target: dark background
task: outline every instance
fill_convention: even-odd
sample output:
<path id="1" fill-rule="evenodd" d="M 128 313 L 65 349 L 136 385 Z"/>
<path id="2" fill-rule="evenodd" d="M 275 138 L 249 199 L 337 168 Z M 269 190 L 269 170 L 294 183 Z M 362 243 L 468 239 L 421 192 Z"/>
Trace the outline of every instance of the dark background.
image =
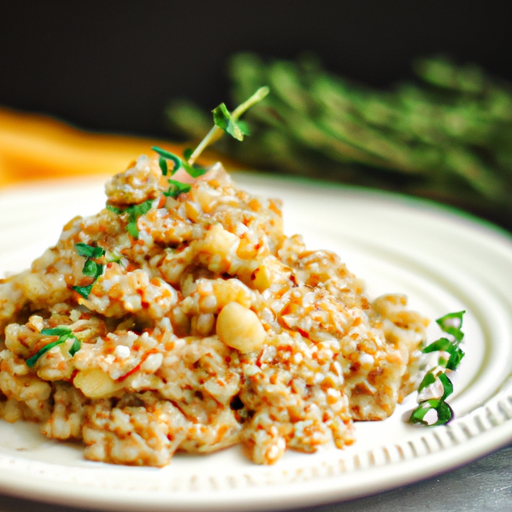
<path id="1" fill-rule="evenodd" d="M 25 110 L 49 113 L 85 128 L 157 136 L 167 135 L 162 112 L 170 98 L 187 97 L 210 109 L 229 98 L 225 64 L 232 52 L 244 50 L 255 51 L 265 56 L 293 58 L 306 49 L 316 52 L 329 70 L 368 85 L 385 87 L 396 81 L 411 78 L 411 62 L 414 57 L 445 53 L 460 63 L 475 62 L 493 74 L 512 81 L 510 25 L 506 1 L 460 1 L 332 0 L 178 1 L 33 1 L 3 0 L 0 9 L 0 105 Z"/>

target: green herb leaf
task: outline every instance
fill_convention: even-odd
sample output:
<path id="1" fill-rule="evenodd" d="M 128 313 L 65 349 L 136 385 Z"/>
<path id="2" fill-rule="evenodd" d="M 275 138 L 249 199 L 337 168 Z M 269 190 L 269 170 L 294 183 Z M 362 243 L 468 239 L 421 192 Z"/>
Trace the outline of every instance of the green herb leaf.
<path id="1" fill-rule="evenodd" d="M 440 363 L 448 369 L 452 370 L 456 370 L 458 366 L 463 358 L 465 354 L 463 350 L 458 346 L 459 341 L 454 341 L 443 337 L 431 344 L 426 347 L 421 351 L 424 353 L 429 353 L 437 351 L 443 351 L 447 352 L 450 356 L 448 360 L 440 359 Z"/>
<path id="2" fill-rule="evenodd" d="M 83 256 L 87 258 L 82 271 L 85 276 L 93 278 L 93 283 L 87 286 L 72 286 L 72 289 L 76 291 L 85 298 L 87 299 L 91 291 L 93 284 L 102 273 L 105 266 L 96 262 L 91 258 L 99 258 L 106 254 L 103 248 L 81 243 L 77 243 L 75 247 L 79 255 Z"/>
<path id="3" fill-rule="evenodd" d="M 125 210 L 107 205 L 107 209 L 114 212 L 114 213 L 121 214 L 127 213 L 129 222 L 126 229 L 134 238 L 138 239 L 139 232 L 137 226 L 137 219 L 142 215 L 146 213 L 151 209 L 153 204 L 153 200 L 151 199 L 142 203 L 130 206 L 124 209 Z"/>
<path id="4" fill-rule="evenodd" d="M 436 377 L 435 376 L 432 371 L 427 372 L 421 382 L 418 388 L 418 393 L 419 393 L 424 389 L 432 384 L 436 381 Z"/>
<path id="5" fill-rule="evenodd" d="M 151 199 L 142 203 L 134 205 L 129 206 L 125 211 L 129 214 L 130 221 L 135 221 L 141 216 L 147 213 L 151 209 L 153 204 L 153 200 Z"/>
<path id="6" fill-rule="evenodd" d="M 184 168 L 189 175 L 194 178 L 197 178 L 205 174 L 207 170 L 201 166 L 191 165 L 187 162 L 185 160 L 182 164 Z"/>
<path id="7" fill-rule="evenodd" d="M 444 425 L 450 422 L 453 418 L 454 414 L 452 409 L 443 399 L 432 399 L 421 403 L 412 413 L 409 421 L 414 424 L 422 424 L 426 426 L 431 426 Z M 424 420 L 426 415 L 431 410 L 435 410 L 437 413 L 437 421 L 431 424 Z"/>
<path id="8" fill-rule="evenodd" d="M 174 167 L 172 173 L 173 174 L 181 167 L 182 163 L 181 159 L 176 155 L 170 152 L 156 146 L 152 146 L 152 150 L 156 152 L 160 155 L 159 163 L 161 168 L 164 175 L 167 175 L 167 165 L 165 159 L 171 160 L 174 164 Z M 164 159 L 165 165 L 165 173 L 164 169 L 160 163 L 162 158 Z"/>
<path id="9" fill-rule="evenodd" d="M 106 209 L 114 213 L 119 214 L 123 213 L 123 211 L 121 208 L 106 204 Z"/>
<path id="10" fill-rule="evenodd" d="M 126 228 L 128 233 L 134 237 L 132 238 L 138 239 L 139 233 L 137 226 L 137 223 L 134 221 L 128 223 Z"/>
<path id="11" fill-rule="evenodd" d="M 63 343 L 63 340 L 59 339 L 49 344 L 48 344 L 41 349 L 34 355 L 28 359 L 26 361 L 27 366 L 32 367 L 33 367 L 39 358 L 54 347 Z"/>
<path id="12" fill-rule="evenodd" d="M 162 173 L 165 177 L 168 173 L 168 168 L 166 159 L 161 156 L 159 158 L 159 166 L 162 171 Z"/>
<path id="13" fill-rule="evenodd" d="M 233 137 L 238 140 L 242 141 L 244 137 L 244 133 L 232 116 L 224 103 L 222 103 L 212 111 L 213 113 L 214 124 Z"/>
<path id="14" fill-rule="evenodd" d="M 441 382 L 443 386 L 444 392 L 441 398 L 443 401 L 449 396 L 453 393 L 453 384 L 449 378 L 445 373 L 439 373 L 438 378 Z"/>
<path id="15" fill-rule="evenodd" d="M 453 336 L 456 341 L 460 342 L 464 336 L 464 334 L 461 329 L 462 328 L 464 311 L 459 312 L 451 313 L 444 316 L 436 320 L 436 322 L 444 332 Z"/>
<path id="16" fill-rule="evenodd" d="M 446 398 L 453 393 L 453 384 L 443 369 L 435 371 L 434 369 L 426 373 L 418 389 L 418 393 L 438 380 L 440 381 L 443 387 L 443 394 L 439 399 L 435 399 L 422 401 L 412 413 L 409 421 L 412 423 L 418 423 L 430 426 L 445 424 L 449 422 L 453 417 L 454 413 L 450 406 L 445 402 Z M 461 330 L 465 311 L 451 313 L 436 320 L 441 329 L 446 333 L 450 335 L 453 339 L 443 337 L 423 348 L 422 353 L 430 353 L 439 351 L 447 352 L 450 356 L 448 360 L 440 357 L 437 363 L 449 370 L 454 370 L 457 368 L 465 354 L 459 346 L 464 336 Z M 436 423 L 430 424 L 423 420 L 425 416 L 431 409 L 435 409 L 438 417 Z"/>
<path id="17" fill-rule="evenodd" d="M 88 299 L 88 297 L 91 292 L 93 285 L 94 284 L 91 284 L 87 286 L 72 286 L 72 289 L 79 293 L 81 295 L 86 299 Z"/>
<path id="18" fill-rule="evenodd" d="M 179 194 L 188 192 L 191 188 L 191 185 L 176 181 L 176 180 L 169 179 L 168 181 L 170 185 L 170 186 L 167 192 L 164 192 L 164 195 L 170 197 L 177 197 Z"/>
<path id="19" fill-rule="evenodd" d="M 62 326 L 60 327 L 43 329 L 41 332 L 42 335 L 49 336 L 59 336 L 59 337 L 72 334 L 72 329 L 66 326 Z"/>
<path id="20" fill-rule="evenodd" d="M 84 265 L 83 270 L 83 274 L 87 276 L 92 277 L 96 279 L 98 277 L 102 274 L 104 268 L 102 264 L 99 264 L 90 259 L 87 259 Z"/>
<path id="21" fill-rule="evenodd" d="M 54 328 L 41 330 L 41 334 L 45 336 L 58 336 L 58 339 L 44 346 L 35 354 L 25 361 L 28 367 L 33 367 L 39 358 L 54 347 L 64 343 L 69 339 L 73 339 L 73 343 L 69 350 L 69 355 L 74 356 L 81 347 L 81 342 L 75 336 L 70 327 L 64 326 Z"/>
<path id="22" fill-rule="evenodd" d="M 105 251 L 100 247 L 87 244 L 80 242 L 75 245 L 75 248 L 80 256 L 91 258 L 98 258 L 104 255 Z"/>
<path id="23" fill-rule="evenodd" d="M 141 216 L 147 213 L 152 207 L 154 200 L 150 199 L 142 203 L 130 206 L 125 209 L 122 213 L 127 213 L 128 215 L 129 222 L 127 225 L 127 232 L 137 239 L 139 235 L 139 232 L 137 226 L 137 219 Z"/>
<path id="24" fill-rule="evenodd" d="M 72 345 L 69 350 L 69 354 L 73 357 L 80 349 L 81 347 L 81 343 L 79 339 L 74 336 L 73 335 L 74 340 Z"/>
<path id="25" fill-rule="evenodd" d="M 265 86 L 260 88 L 247 100 L 241 104 L 230 114 L 224 104 L 219 105 L 214 111 L 214 126 L 203 139 L 192 153 L 188 159 L 188 163 L 192 165 L 202 152 L 208 145 L 213 143 L 220 138 L 224 131 L 228 132 L 236 138 L 243 139 L 243 134 L 248 132 L 236 122 L 240 116 L 248 109 L 256 103 L 260 101 L 267 96 L 269 92 L 269 88 Z"/>

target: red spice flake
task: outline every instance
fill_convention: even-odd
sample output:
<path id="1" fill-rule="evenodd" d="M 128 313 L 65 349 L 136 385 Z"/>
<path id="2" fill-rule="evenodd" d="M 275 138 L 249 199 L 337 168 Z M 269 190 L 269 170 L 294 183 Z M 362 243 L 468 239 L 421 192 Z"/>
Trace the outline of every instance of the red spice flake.
<path id="1" fill-rule="evenodd" d="M 75 368 L 72 373 L 68 380 L 68 381 L 72 382 L 76 376 L 79 372 L 79 370 Z"/>
<path id="2" fill-rule="evenodd" d="M 309 334 L 305 331 L 299 328 L 297 328 L 297 332 L 302 336 L 309 339 Z"/>

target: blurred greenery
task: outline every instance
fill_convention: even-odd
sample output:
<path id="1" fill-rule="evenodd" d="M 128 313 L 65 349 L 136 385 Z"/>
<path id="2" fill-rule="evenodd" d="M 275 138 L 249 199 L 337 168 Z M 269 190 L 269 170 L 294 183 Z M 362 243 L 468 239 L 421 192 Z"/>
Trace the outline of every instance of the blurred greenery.
<path id="1" fill-rule="evenodd" d="M 376 90 L 350 81 L 325 71 L 316 55 L 305 55 L 294 61 L 265 59 L 255 54 L 242 53 L 234 56 L 229 63 L 229 75 L 232 82 L 231 97 L 233 104 L 238 104 L 260 86 L 269 85 L 271 94 L 245 117 L 252 133 L 242 144 L 230 138 L 220 139 L 215 148 L 248 168 L 276 171 L 396 191 L 429 198 L 463 208 L 512 229 L 512 202 L 509 198 L 512 187 L 512 86 L 488 75 L 476 65 L 459 65 L 444 57 L 418 59 L 413 65 L 414 78 L 387 90 Z M 211 126 L 211 115 L 187 100 L 173 100 L 165 112 L 172 134 L 188 137 L 193 142 L 201 139 Z"/>

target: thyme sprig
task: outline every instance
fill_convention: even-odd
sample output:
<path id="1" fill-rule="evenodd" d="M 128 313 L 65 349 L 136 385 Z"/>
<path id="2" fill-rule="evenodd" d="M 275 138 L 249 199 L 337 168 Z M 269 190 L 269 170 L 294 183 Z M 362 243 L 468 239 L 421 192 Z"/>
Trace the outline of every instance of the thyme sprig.
<path id="1" fill-rule="evenodd" d="M 173 166 L 170 175 L 174 175 L 178 170 L 182 168 L 193 178 L 200 177 L 206 173 L 206 169 L 194 163 L 207 146 L 213 143 L 221 137 L 224 132 L 237 140 L 242 141 L 245 135 L 249 134 L 248 128 L 243 122 L 239 121 L 239 117 L 252 106 L 262 100 L 269 94 L 269 87 L 260 87 L 251 97 L 238 106 L 233 112 L 229 111 L 223 102 L 213 110 L 213 119 L 214 125 L 198 145 L 195 150 L 186 150 L 184 153 L 184 159 L 170 152 L 156 146 L 151 148 L 159 154 L 159 165 L 163 175 L 166 176 L 169 174 L 169 168 L 167 160 L 172 160 Z M 190 190 L 190 185 L 174 180 L 168 179 L 170 186 L 168 191 L 163 193 L 167 196 L 174 197 Z"/>
<path id="2" fill-rule="evenodd" d="M 426 389 L 439 383 L 442 388 L 442 393 L 440 397 L 420 401 L 419 405 L 411 414 L 409 421 L 414 424 L 420 424 L 428 426 L 445 425 L 453 419 L 454 412 L 446 400 L 453 392 L 453 384 L 445 371 L 456 371 L 464 355 L 460 345 L 464 337 L 462 329 L 464 311 L 447 314 L 435 321 L 439 326 L 449 337 L 443 337 L 423 348 L 422 353 L 440 352 L 437 366 L 426 373 L 418 388 L 418 396 Z M 430 422 L 425 419 L 429 411 L 435 411 L 437 415 L 436 422 Z"/>
<path id="3" fill-rule="evenodd" d="M 93 260 L 100 258 L 106 254 L 103 248 L 80 242 L 75 245 L 75 248 L 78 254 L 86 258 L 82 272 L 85 276 L 93 278 L 93 282 L 86 286 L 73 286 L 71 288 L 87 299 L 97 278 L 103 273 L 104 265 Z"/>
<path id="4" fill-rule="evenodd" d="M 229 138 L 216 147 L 246 166 L 344 182 L 399 191 L 443 201 L 492 218 L 511 227 L 512 205 L 509 200 L 512 189 L 512 86 L 488 75 L 476 65 L 459 65 L 444 57 L 418 59 L 413 65 L 414 77 L 385 91 L 354 83 L 323 68 L 318 58 L 308 54 L 295 60 L 264 59 L 255 54 L 242 53 L 234 56 L 229 63 L 230 87 L 234 101 L 245 97 L 258 83 L 268 83 L 273 93 L 264 106 L 248 113 L 253 133 L 242 149 Z M 207 128 L 209 120 L 194 103 L 175 99 L 165 111 L 172 132 L 195 139 Z"/>
<path id="5" fill-rule="evenodd" d="M 72 357 L 81 347 L 81 342 L 74 334 L 70 327 L 66 326 L 59 326 L 59 327 L 47 329 L 43 329 L 40 333 L 44 336 L 54 337 L 57 336 L 57 340 L 49 343 L 43 347 L 32 356 L 26 360 L 26 364 L 31 368 L 35 365 L 39 358 L 54 347 L 64 343 L 70 339 L 74 340 L 68 352 Z"/>
<path id="6" fill-rule="evenodd" d="M 190 177 L 195 179 L 205 174 L 208 170 L 195 163 L 197 159 L 208 145 L 219 139 L 224 132 L 241 141 L 248 132 L 247 126 L 239 118 L 244 112 L 267 96 L 269 92 L 269 87 L 261 87 L 231 113 L 223 102 L 213 110 L 213 119 L 214 125 L 194 150 L 186 149 L 182 157 L 157 146 L 150 148 L 158 154 L 158 162 L 163 176 L 168 176 L 169 189 L 162 193 L 168 197 L 176 197 L 191 190 L 191 185 L 171 178 L 182 168 Z M 107 209 L 119 215 L 128 214 L 128 223 L 126 229 L 136 240 L 139 235 L 137 224 L 138 218 L 148 212 L 153 207 L 153 200 L 148 200 L 142 203 L 131 205 L 125 208 L 121 208 L 111 205 L 106 205 Z"/>

